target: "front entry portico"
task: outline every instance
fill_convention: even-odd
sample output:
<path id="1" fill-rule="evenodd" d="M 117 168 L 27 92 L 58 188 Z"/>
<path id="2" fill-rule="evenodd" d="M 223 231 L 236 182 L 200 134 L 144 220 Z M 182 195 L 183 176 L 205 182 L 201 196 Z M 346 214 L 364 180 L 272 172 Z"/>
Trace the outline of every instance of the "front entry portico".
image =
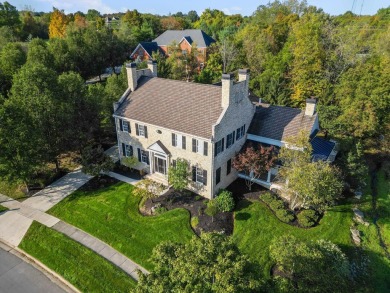
<path id="1" fill-rule="evenodd" d="M 152 162 L 150 165 L 150 174 L 157 173 L 167 176 L 168 172 L 168 166 L 170 153 L 167 149 L 161 142 L 162 141 L 158 141 L 156 142 L 150 146 L 148 148 L 150 155 L 150 161 Z"/>

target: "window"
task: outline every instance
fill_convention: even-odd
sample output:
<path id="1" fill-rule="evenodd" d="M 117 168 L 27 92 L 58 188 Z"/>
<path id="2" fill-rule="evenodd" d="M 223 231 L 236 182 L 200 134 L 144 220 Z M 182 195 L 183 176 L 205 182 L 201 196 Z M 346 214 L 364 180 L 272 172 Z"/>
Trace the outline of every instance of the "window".
<path id="1" fill-rule="evenodd" d="M 192 181 L 197 183 L 198 184 L 205 186 L 207 185 L 207 170 L 203 170 L 202 168 L 195 166 L 193 166 L 192 169 Z"/>
<path id="2" fill-rule="evenodd" d="M 172 146 L 178 147 L 179 148 L 186 149 L 186 137 L 178 134 L 172 133 Z"/>
<path id="3" fill-rule="evenodd" d="M 234 132 L 233 130 L 233 132 L 227 135 L 226 142 L 226 149 L 227 149 L 233 145 L 234 141 L 235 130 Z"/>
<path id="4" fill-rule="evenodd" d="M 205 146 L 205 142 L 200 141 L 200 140 L 193 138 L 192 141 L 192 151 L 196 153 L 203 154 L 204 156 L 205 150 L 204 151 Z M 207 149 L 207 145 L 206 148 Z M 207 150 L 205 151 L 207 152 Z"/>
<path id="5" fill-rule="evenodd" d="M 136 130 L 136 135 L 139 136 L 144 136 L 146 138 L 148 137 L 147 132 L 147 126 L 145 125 L 137 124 L 136 122 L 135 126 Z"/>
<path id="6" fill-rule="evenodd" d="M 229 175 L 231 172 L 231 160 L 230 158 L 227 162 L 227 171 L 226 175 Z"/>
<path id="7" fill-rule="evenodd" d="M 126 157 L 130 157 L 133 156 L 133 147 L 130 145 L 122 143 L 122 155 Z"/>
<path id="8" fill-rule="evenodd" d="M 221 167 L 217 169 L 216 172 L 216 184 L 219 184 L 221 179 Z"/>
<path id="9" fill-rule="evenodd" d="M 130 133 L 130 125 L 128 121 L 126 121 L 122 120 L 122 127 L 124 132 L 126 132 Z"/>
<path id="10" fill-rule="evenodd" d="M 244 136 L 245 134 L 245 125 L 242 126 L 236 130 L 236 140 L 238 140 Z"/>
<path id="11" fill-rule="evenodd" d="M 222 139 L 215 143 L 215 156 L 216 156 L 224 151 L 224 138 L 222 138 Z"/>
<path id="12" fill-rule="evenodd" d="M 142 162 L 148 164 L 149 166 L 149 153 L 147 151 L 143 150 L 141 150 L 141 160 Z"/>

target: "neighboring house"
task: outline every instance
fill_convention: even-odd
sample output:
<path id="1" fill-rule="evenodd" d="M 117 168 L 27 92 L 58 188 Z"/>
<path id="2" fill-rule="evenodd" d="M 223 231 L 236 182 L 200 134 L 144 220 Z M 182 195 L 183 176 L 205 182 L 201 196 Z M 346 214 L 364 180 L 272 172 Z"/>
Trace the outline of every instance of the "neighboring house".
<path id="1" fill-rule="evenodd" d="M 164 55 L 169 56 L 169 47 L 172 43 L 176 43 L 181 49 L 183 53 L 187 52 L 191 52 L 194 48 L 195 45 L 198 53 L 197 56 L 198 62 L 200 66 L 206 61 L 207 57 L 207 50 L 210 45 L 216 41 L 211 37 L 201 30 L 193 29 L 188 29 L 186 30 L 168 30 L 166 31 L 151 42 L 140 42 L 130 56 L 133 60 L 138 59 L 142 61 L 152 59 L 152 52 L 158 51 Z"/>
<path id="2" fill-rule="evenodd" d="M 274 106 L 262 103 L 257 103 L 256 112 L 248 130 L 247 139 L 249 143 L 256 144 L 271 145 L 277 148 L 284 146 L 288 138 L 297 136 L 302 131 L 307 132 L 313 149 L 312 156 L 313 161 L 321 160 L 333 162 L 337 153 L 337 146 L 336 142 L 323 139 L 315 136 L 319 130 L 319 119 L 316 110 L 316 99 L 306 99 L 306 106 L 304 110 L 281 106 Z M 254 181 L 268 188 L 272 188 L 272 182 L 278 171 L 278 166 L 270 170 L 266 176 Z M 241 173 L 238 177 L 245 178 Z"/>
<path id="3" fill-rule="evenodd" d="M 237 178 L 237 173 L 232 167 L 232 160 L 246 142 L 246 132 L 255 113 L 255 105 L 248 99 L 249 71 L 244 69 L 238 71 L 238 81 L 234 81 L 234 74 L 223 74 L 221 86 L 201 84 L 165 79 L 157 77 L 157 66 L 154 61 L 148 60 L 148 69 L 136 70 L 135 63 L 127 64 L 127 71 L 129 88 L 114 106 L 114 113 L 120 154 L 120 158 L 134 156 L 139 159 L 139 163 L 135 168 L 145 171 L 152 179 L 167 183 L 168 168 L 175 165 L 176 159 L 181 158 L 188 160 L 192 174 L 192 182 L 188 188 L 193 191 L 208 198 L 212 198 L 221 188 L 225 188 Z"/>

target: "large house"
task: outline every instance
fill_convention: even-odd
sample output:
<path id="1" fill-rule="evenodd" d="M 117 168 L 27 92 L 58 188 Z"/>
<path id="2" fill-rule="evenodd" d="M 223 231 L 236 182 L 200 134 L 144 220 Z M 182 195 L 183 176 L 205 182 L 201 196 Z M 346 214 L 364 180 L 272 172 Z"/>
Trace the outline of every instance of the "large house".
<path id="1" fill-rule="evenodd" d="M 233 73 L 223 74 L 219 85 L 209 85 L 157 78 L 157 64 L 149 59 L 147 69 L 137 70 L 135 63 L 126 64 L 129 88 L 114 106 L 114 110 L 120 159 L 135 156 L 139 162 L 136 168 L 145 172 L 154 180 L 167 183 L 169 166 L 174 166 L 177 159 L 182 158 L 189 162 L 192 173 L 192 182 L 188 188 L 195 192 L 211 199 L 220 189 L 225 188 L 240 175 L 232 167 L 232 159 L 241 149 L 247 140 L 263 144 L 281 146 L 285 137 L 296 134 L 300 129 L 307 129 L 314 138 L 318 128 L 318 119 L 315 109 L 315 100 L 309 100 L 305 111 L 298 109 L 274 106 L 256 105 L 249 100 L 249 69 L 239 69 L 237 81 Z M 263 185 L 270 188 L 271 172 L 263 181 Z"/>
<path id="2" fill-rule="evenodd" d="M 153 52 L 158 52 L 166 56 L 169 56 L 169 46 L 174 43 L 180 47 L 183 52 L 191 52 L 195 47 L 197 51 L 197 58 L 200 65 L 206 61 L 207 57 L 207 53 L 208 47 L 216 41 L 211 37 L 201 30 L 197 29 L 188 29 L 184 30 L 168 30 L 166 31 L 151 42 L 140 42 L 132 53 L 130 57 L 134 60 L 138 59 L 141 61 L 147 60 L 151 60 Z"/>

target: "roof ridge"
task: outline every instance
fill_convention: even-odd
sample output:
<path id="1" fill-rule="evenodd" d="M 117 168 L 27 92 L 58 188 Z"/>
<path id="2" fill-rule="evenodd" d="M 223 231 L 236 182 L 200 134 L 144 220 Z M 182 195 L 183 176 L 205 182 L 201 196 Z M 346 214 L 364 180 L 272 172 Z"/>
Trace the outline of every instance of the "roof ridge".
<path id="1" fill-rule="evenodd" d="M 166 78 L 159 77 L 155 77 L 150 79 L 158 79 L 170 81 L 180 83 L 190 84 L 198 86 L 208 87 L 221 88 L 220 86 L 212 84 L 206 84 L 193 82 L 189 82 L 182 80 L 177 80 Z"/>

